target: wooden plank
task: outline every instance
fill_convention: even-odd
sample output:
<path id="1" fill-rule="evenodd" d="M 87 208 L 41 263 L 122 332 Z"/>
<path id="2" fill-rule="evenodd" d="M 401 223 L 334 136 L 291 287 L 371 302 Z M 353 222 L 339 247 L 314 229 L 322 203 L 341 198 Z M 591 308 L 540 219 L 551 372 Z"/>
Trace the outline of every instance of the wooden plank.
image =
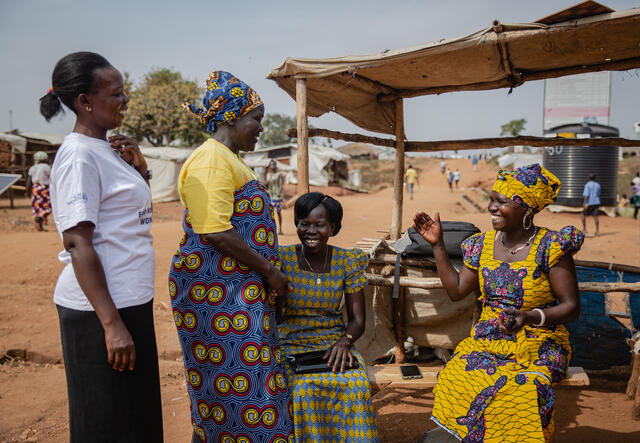
<path id="1" fill-rule="evenodd" d="M 567 371 L 567 377 L 560 382 L 558 386 L 589 386 L 590 382 L 588 376 L 582 367 L 569 367 Z"/>
<path id="2" fill-rule="evenodd" d="M 437 376 L 443 366 L 418 366 L 423 377 L 424 378 L 418 379 L 403 380 L 399 367 L 399 365 L 376 365 L 367 367 L 368 377 L 369 381 L 372 385 L 376 385 L 382 389 L 386 387 L 394 388 L 399 387 L 426 388 L 434 387 L 437 382 Z M 567 377 L 560 382 L 557 386 L 590 386 L 590 381 L 588 376 L 582 367 L 569 367 L 567 373 Z"/>
<path id="3" fill-rule="evenodd" d="M 440 278 L 424 278 L 400 276 L 399 283 L 401 287 L 410 287 L 424 289 L 436 289 L 443 288 Z M 374 286 L 381 286 L 392 287 L 394 283 L 394 277 L 385 277 L 377 274 L 365 273 L 367 280 L 367 284 Z"/>
<path id="4" fill-rule="evenodd" d="M 388 387 L 414 387 L 423 388 L 435 386 L 438 372 L 442 369 L 442 366 L 429 367 L 425 366 L 419 366 L 423 379 L 417 379 L 403 380 L 400 370 L 399 365 L 376 365 L 367 367 L 368 377 L 371 384 L 384 385 Z"/>
<path id="5" fill-rule="evenodd" d="M 309 136 L 308 131 L 307 104 L 307 96 L 306 79 L 299 77 L 296 81 L 296 109 L 297 133 L 300 135 L 297 140 L 297 178 L 298 182 L 297 187 L 297 195 L 301 195 L 309 192 L 309 169 L 308 140 Z"/>

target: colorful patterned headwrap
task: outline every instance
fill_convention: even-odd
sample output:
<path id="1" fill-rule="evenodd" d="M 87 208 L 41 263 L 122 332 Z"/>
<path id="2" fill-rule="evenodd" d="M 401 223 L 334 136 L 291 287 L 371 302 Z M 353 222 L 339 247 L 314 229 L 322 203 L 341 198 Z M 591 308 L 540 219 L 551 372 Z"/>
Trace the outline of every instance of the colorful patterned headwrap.
<path id="1" fill-rule="evenodd" d="M 493 186 L 493 190 L 504 195 L 508 198 L 530 210 L 534 214 L 540 212 L 543 208 L 552 203 L 556 200 L 561 184 L 557 177 L 543 167 L 538 164 L 531 164 L 533 165 L 524 166 L 513 171 L 509 171 L 499 170 L 496 181 Z"/>
<path id="2" fill-rule="evenodd" d="M 203 108 L 198 108 L 188 102 L 182 106 L 197 118 L 205 128 L 207 132 L 212 133 L 215 131 L 217 122 L 229 121 L 234 120 L 244 115 L 263 104 L 258 94 L 246 84 L 228 72 L 222 71 L 214 71 L 209 76 L 206 82 L 206 89 L 203 101 Z"/>

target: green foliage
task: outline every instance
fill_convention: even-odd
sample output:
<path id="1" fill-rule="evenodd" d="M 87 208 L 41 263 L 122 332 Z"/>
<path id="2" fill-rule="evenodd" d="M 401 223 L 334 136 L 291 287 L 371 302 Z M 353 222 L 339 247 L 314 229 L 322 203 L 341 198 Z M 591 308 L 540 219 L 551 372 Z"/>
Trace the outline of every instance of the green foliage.
<path id="1" fill-rule="evenodd" d="M 130 96 L 129 109 L 122 127 L 125 133 L 139 141 L 146 140 L 154 146 L 165 146 L 177 143 L 186 146 L 193 146 L 203 142 L 208 137 L 198 120 L 182 108 L 182 104 L 186 101 L 193 103 L 200 97 L 201 91 L 193 81 L 183 79 L 181 73 L 172 71 L 168 69 L 157 69 L 146 74 L 142 82 L 136 86 L 130 79 L 127 72 L 124 77 L 125 91 Z"/>
<path id="2" fill-rule="evenodd" d="M 261 122 L 264 130 L 260 136 L 259 141 L 261 145 L 266 147 L 286 144 L 294 141 L 295 139 L 287 136 L 286 131 L 289 128 L 295 128 L 297 124 L 295 118 L 284 114 L 276 113 L 267 113 Z"/>
<path id="3" fill-rule="evenodd" d="M 526 119 L 522 118 L 523 119 L 513 120 L 501 126 L 500 136 L 508 135 L 511 136 L 518 136 L 525 128 L 526 123 L 527 123 Z"/>

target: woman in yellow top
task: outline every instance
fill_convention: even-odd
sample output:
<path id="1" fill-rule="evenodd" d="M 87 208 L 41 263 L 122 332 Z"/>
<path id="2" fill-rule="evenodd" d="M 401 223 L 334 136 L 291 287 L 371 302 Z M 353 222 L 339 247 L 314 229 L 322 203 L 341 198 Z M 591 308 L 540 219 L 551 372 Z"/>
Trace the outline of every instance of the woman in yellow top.
<path id="1" fill-rule="evenodd" d="M 537 164 L 510 172 L 499 171 L 488 206 L 494 230 L 469 237 L 462 245 L 464 265 L 459 273 L 452 267 L 444 247 L 441 224 L 437 212 L 434 219 L 423 213 L 415 214 L 414 228 L 432 245 L 439 275 L 451 300 L 460 300 L 476 289 L 481 291 L 482 312 L 479 322 L 472 328 L 471 336 L 458 344 L 452 359 L 439 374 L 432 416 L 432 420 L 464 442 L 540 442 L 549 440 L 553 431 L 553 415 L 555 396 L 552 385 L 562 380 L 566 374 L 571 353 L 568 332 L 562 324 L 579 317 L 579 300 L 575 266 L 572 256 L 581 246 L 585 236 L 572 225 L 556 231 L 533 225 L 533 216 L 556 198 L 561 184 L 555 176 Z"/>
<path id="2" fill-rule="evenodd" d="M 169 278 L 169 288 L 175 321 L 184 357 L 194 442 L 232 441 L 282 443 L 293 442 L 292 422 L 288 406 L 289 400 L 276 332 L 274 297 L 269 297 L 267 288 L 282 296 L 287 291 L 287 277 L 276 268 L 279 261 L 277 240 L 269 196 L 252 171 L 237 155 L 240 150 L 253 150 L 261 132 L 264 107 L 257 93 L 233 75 L 223 71 L 215 71 L 208 78 L 202 108 L 186 105 L 213 136 L 194 151 L 182 168 L 178 185 L 181 198 L 186 208 L 183 222 L 184 232 L 179 249 L 173 258 Z"/>

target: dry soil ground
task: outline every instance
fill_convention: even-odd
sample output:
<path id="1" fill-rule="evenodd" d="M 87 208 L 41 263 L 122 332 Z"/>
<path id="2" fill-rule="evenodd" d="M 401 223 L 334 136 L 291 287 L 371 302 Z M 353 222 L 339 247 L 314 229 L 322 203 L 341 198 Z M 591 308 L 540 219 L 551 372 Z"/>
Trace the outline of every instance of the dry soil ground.
<path id="1" fill-rule="evenodd" d="M 56 311 L 51 299 L 54 285 L 61 266 L 56 257 L 61 245 L 59 236 L 51 227 L 48 232 L 36 233 L 31 226 L 29 201 L 17 200 L 17 209 L 9 209 L 8 200 L 0 200 L 0 278 L 2 282 L 0 293 L 0 357 L 9 349 L 27 349 L 27 362 L 8 361 L 0 365 L 0 441 L 68 442 L 66 389 Z M 157 261 L 155 317 L 160 359 L 165 436 L 167 442 L 190 442 L 190 427 L 179 345 L 171 313 L 166 281 L 170 259 L 181 235 L 180 217 L 182 210 L 179 203 L 155 204 L 153 228 Z M 556 408 L 556 442 L 625 442 L 640 441 L 640 423 L 630 420 L 631 403 L 624 395 L 625 382 L 621 380 L 592 377 L 592 385 L 585 389 L 559 388 Z M 449 160 L 450 166 L 460 168 L 462 175 L 460 188 L 450 193 L 434 159 L 411 161 L 420 171 L 420 187 L 412 201 L 405 192 L 404 225 L 405 229 L 416 211 L 440 212 L 443 219 L 472 221 L 482 230 L 490 229 L 490 221 L 485 209 L 487 201 L 481 187 L 489 190 L 496 168 L 481 161 L 477 171 L 472 171 L 469 160 Z M 382 391 L 373 397 L 378 423 L 384 441 L 414 441 L 433 426 L 429 420 L 433 397 L 432 390 L 395 389 Z M 392 190 L 388 187 L 371 194 L 353 194 L 337 188 L 324 189 L 341 200 L 345 210 L 343 229 L 333 242 L 337 245 L 351 248 L 359 238 L 380 236 L 377 230 L 387 229 L 390 223 Z M 629 219 L 601 217 L 601 237 L 587 239 L 577 258 L 633 264 L 640 264 L 640 225 Z M 553 214 L 545 211 L 536 217 L 537 224 L 557 229 L 569 224 L 580 224 L 577 214 Z M 290 208 L 284 212 L 284 232 L 279 241 L 284 245 L 296 241 L 292 212 Z"/>

